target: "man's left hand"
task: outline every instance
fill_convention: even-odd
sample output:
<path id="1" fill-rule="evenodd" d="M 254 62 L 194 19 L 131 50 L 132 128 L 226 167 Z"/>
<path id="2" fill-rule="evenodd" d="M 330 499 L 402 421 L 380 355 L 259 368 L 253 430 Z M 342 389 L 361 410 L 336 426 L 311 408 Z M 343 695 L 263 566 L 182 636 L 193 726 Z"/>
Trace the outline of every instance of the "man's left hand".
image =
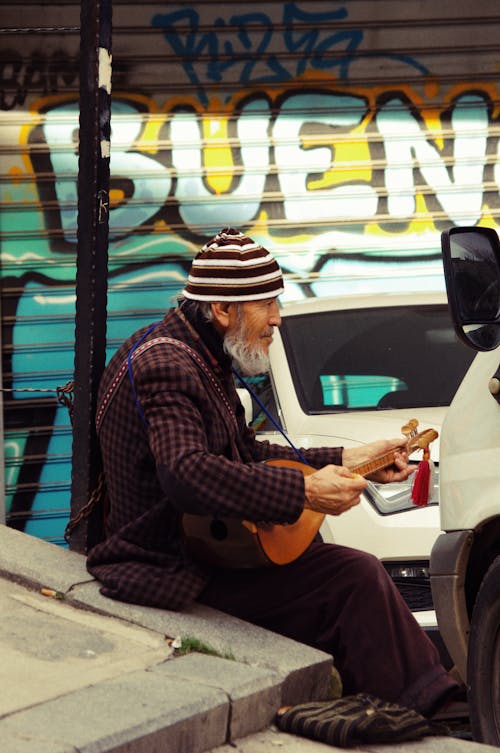
<path id="1" fill-rule="evenodd" d="M 350 469 L 354 469 L 358 466 L 372 461 L 378 457 L 390 453 L 394 453 L 394 462 L 386 468 L 377 471 L 365 477 L 371 480 L 380 483 L 400 482 L 406 480 L 415 470 L 415 466 L 408 465 L 408 454 L 406 451 L 406 441 L 403 437 L 397 439 L 376 441 L 356 448 L 344 448 L 342 458 L 343 465 Z"/>

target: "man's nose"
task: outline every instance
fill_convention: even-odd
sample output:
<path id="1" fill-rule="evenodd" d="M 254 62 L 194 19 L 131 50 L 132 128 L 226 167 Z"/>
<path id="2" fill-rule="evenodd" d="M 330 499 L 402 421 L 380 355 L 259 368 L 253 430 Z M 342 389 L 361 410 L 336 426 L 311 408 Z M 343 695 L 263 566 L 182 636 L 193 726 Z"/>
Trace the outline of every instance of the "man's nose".
<path id="1" fill-rule="evenodd" d="M 278 303 L 276 301 L 271 308 L 269 319 L 269 325 L 279 327 L 281 324 L 281 317 Z"/>

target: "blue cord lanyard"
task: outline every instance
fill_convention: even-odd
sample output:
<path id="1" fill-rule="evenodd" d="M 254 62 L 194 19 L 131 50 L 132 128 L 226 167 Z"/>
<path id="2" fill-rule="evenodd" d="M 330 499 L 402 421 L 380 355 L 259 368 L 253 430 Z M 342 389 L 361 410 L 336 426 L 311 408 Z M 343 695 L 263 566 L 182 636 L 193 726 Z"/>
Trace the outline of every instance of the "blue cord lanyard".
<path id="1" fill-rule="evenodd" d="M 251 396 L 257 403 L 268 419 L 284 438 L 293 450 L 300 461 L 307 465 L 310 465 L 299 449 L 295 446 L 275 419 L 251 387 L 233 366 L 233 372 L 238 379 Z M 143 423 L 147 427 L 148 423 L 141 406 L 138 397 L 134 382 L 132 367 L 132 361 L 133 355 L 136 350 L 150 333 L 158 326 L 159 322 L 156 322 L 147 329 L 137 342 L 133 345 L 128 354 L 127 359 L 127 368 L 135 405 Z"/>
<path id="2" fill-rule="evenodd" d="M 307 465 L 310 465 L 301 452 L 292 442 L 279 424 L 271 414 L 252 388 L 233 366 L 233 372 L 238 379 L 251 396 L 257 403 L 269 420 L 284 438 L 293 450 L 301 462 Z"/>

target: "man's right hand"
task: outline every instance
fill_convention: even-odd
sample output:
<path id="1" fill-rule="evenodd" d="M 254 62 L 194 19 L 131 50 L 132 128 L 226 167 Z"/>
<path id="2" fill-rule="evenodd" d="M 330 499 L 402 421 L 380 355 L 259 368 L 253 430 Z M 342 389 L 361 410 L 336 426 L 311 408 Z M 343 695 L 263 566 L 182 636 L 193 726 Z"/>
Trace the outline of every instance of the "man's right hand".
<path id="1" fill-rule="evenodd" d="M 360 502 L 360 494 L 366 487 L 368 483 L 362 476 L 353 473 L 343 466 L 328 465 L 304 477 L 305 489 L 305 500 L 304 507 L 315 511 L 338 516 Z"/>

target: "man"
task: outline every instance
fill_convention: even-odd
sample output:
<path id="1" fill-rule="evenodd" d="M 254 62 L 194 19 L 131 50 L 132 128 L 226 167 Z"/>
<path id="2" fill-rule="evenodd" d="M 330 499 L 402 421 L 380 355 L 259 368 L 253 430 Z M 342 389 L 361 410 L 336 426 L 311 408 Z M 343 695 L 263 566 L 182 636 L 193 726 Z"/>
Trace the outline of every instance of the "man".
<path id="1" fill-rule="evenodd" d="M 385 452 L 396 451 L 394 466 L 371 476 L 380 482 L 401 481 L 410 475 L 402 439 L 378 441 L 359 448 L 317 448 L 300 451 L 307 463 L 317 470 L 306 476 L 295 467 L 278 467 L 261 462 L 272 458 L 296 459 L 294 449 L 257 440 L 248 426 L 233 382 L 232 365 L 247 375 L 263 373 L 268 369 L 268 352 L 274 328 L 281 324 L 277 298 L 283 291 L 283 279 L 277 262 L 264 248 L 234 229 L 226 228 L 205 245 L 193 262 L 182 301 L 157 324 L 133 334 L 108 364 L 100 388 L 97 424 L 110 503 L 106 524 L 106 539 L 89 553 L 88 570 L 102 582 L 102 593 L 115 599 L 177 610 L 197 600 L 330 653 L 341 675 L 345 693 L 366 692 L 431 714 L 458 688 L 439 662 L 437 651 L 420 628 L 379 561 L 367 553 L 314 540 L 302 555 L 288 564 L 242 569 L 209 565 L 189 552 L 180 530 L 183 513 L 283 525 L 296 521 L 305 508 L 338 516 L 358 504 L 367 480 L 348 470 Z"/>

